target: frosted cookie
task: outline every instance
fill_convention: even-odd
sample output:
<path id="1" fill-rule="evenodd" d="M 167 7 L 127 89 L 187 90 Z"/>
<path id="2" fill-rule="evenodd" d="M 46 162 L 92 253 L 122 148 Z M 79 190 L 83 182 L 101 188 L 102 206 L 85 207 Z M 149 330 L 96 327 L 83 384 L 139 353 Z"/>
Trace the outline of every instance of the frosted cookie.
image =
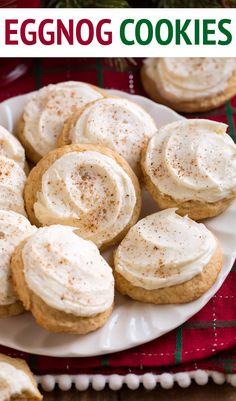
<path id="1" fill-rule="evenodd" d="M 74 233 L 74 227 L 54 225 L 53 226 L 40 228 L 37 232 L 19 246 L 12 257 L 11 266 L 15 289 L 26 310 L 31 311 L 39 325 L 52 332 L 67 332 L 79 334 L 85 334 L 104 325 L 111 313 L 114 299 L 114 280 L 111 268 L 100 254 L 98 249 L 94 243 L 83 239 Z"/>
<path id="2" fill-rule="evenodd" d="M 32 161 L 37 162 L 50 151 L 56 147 L 56 143 L 65 121 L 74 111 L 90 102 L 103 97 L 104 92 L 95 86 L 80 82 L 68 81 L 70 82 L 62 82 L 58 84 L 52 84 L 42 88 L 34 94 L 25 107 L 20 123 L 19 122 L 18 136 L 26 151 L 27 157 Z"/>
<path id="3" fill-rule="evenodd" d="M 35 232 L 36 228 L 32 226 L 28 220 L 23 216 L 15 212 L 0 210 L 0 284 L 1 282 L 0 291 L 0 317 L 15 315 L 22 313 L 23 309 L 22 305 L 15 295 L 12 287 L 10 269 L 10 260 L 16 246 L 23 240 Z"/>
<path id="4" fill-rule="evenodd" d="M 139 184 L 137 178 L 125 160 L 111 150 L 97 145 L 70 145 L 52 151 L 38 163 L 30 173 L 25 188 L 24 194 L 27 213 L 32 223 L 38 226 L 56 224 L 62 224 L 77 227 L 79 235 L 83 238 L 91 240 L 100 248 L 118 242 L 125 235 L 128 230 L 137 220 L 140 212 L 141 202 L 141 196 Z"/>
<path id="5" fill-rule="evenodd" d="M 40 401 L 43 399 L 42 395 L 38 391 L 36 382 L 33 375 L 30 370 L 26 362 L 20 359 L 11 358 L 0 353 L 0 400 L 3 401 Z"/>
<path id="6" fill-rule="evenodd" d="M 195 58 L 187 57 L 185 58 L 152 58 L 146 59 L 141 70 L 141 79 L 145 90 L 150 97 L 159 103 L 162 103 L 180 112 L 201 112 L 213 109 L 222 105 L 236 94 L 236 58 Z"/>
<path id="7" fill-rule="evenodd" d="M 26 176 L 24 170 L 15 161 L 5 157 L 6 156 L 0 156 L 0 209 L 7 210 L 11 210 L 19 213 L 25 215 L 24 203 L 23 196 L 23 191 L 26 180 Z"/>
<path id="8" fill-rule="evenodd" d="M 105 146 L 115 151 L 125 159 L 136 173 L 140 173 L 140 168 L 139 164 L 141 155 L 141 150 L 147 143 L 148 139 L 150 139 L 157 129 L 153 120 L 149 114 L 138 105 L 124 98 L 107 97 L 102 99 L 97 100 L 87 105 L 73 114 L 67 121 L 61 134 L 58 140 L 58 146 L 73 144 L 96 144 Z"/>
<path id="9" fill-rule="evenodd" d="M 236 196 L 236 145 L 226 132 L 227 126 L 221 123 L 205 120 L 196 119 L 179 121 L 162 127 L 157 134 L 150 141 L 142 156 L 142 166 L 145 185 L 148 190 L 161 209 L 172 207 L 178 208 L 178 213 L 182 215 L 188 214 L 190 218 L 196 220 L 216 216 L 225 210 Z"/>
<path id="10" fill-rule="evenodd" d="M 4 127 L 0 126 L 0 156 L 4 156 L 13 160 L 23 169 L 25 169 L 25 153 L 24 149 L 21 144 L 15 136 L 14 136 L 7 130 Z"/>
<path id="11" fill-rule="evenodd" d="M 182 217 L 176 214 L 174 209 L 169 209 L 151 215 L 139 221 L 136 225 L 132 227 L 115 252 L 114 265 L 114 276 L 117 289 L 123 294 L 127 295 L 136 300 L 158 304 L 183 303 L 193 301 L 206 292 L 214 283 L 222 267 L 222 256 L 220 246 L 213 234 L 202 224 L 195 222 L 186 216 Z"/>

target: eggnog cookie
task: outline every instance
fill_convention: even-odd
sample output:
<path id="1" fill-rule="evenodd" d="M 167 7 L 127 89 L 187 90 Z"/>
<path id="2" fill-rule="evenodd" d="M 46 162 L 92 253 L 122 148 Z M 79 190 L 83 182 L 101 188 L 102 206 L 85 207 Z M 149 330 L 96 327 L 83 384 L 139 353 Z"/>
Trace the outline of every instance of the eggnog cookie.
<path id="1" fill-rule="evenodd" d="M 201 112 L 210 110 L 218 107 L 222 105 L 236 94 L 236 58 L 195 58 L 187 57 L 185 58 L 150 58 L 146 59 L 141 70 L 141 78 L 144 88 L 149 96 L 155 101 L 166 105 L 180 112 Z"/>
<path id="2" fill-rule="evenodd" d="M 11 358 L 0 353 L 0 400 L 3 401 L 40 401 L 43 399 L 42 395 L 38 391 L 36 382 L 33 375 L 30 370 L 26 362 L 20 359 Z"/>
<path id="3" fill-rule="evenodd" d="M 0 209 L 5 210 L 11 210 L 19 213 L 25 215 L 24 203 L 23 196 L 23 191 L 26 180 L 26 176 L 24 170 L 20 167 L 18 163 L 4 156 L 0 156 Z"/>
<path id="4" fill-rule="evenodd" d="M 13 281 L 16 291 L 26 310 L 30 310 L 38 323 L 46 329 L 53 332 L 67 332 L 79 334 L 85 334 L 104 325 L 112 311 L 114 296 L 114 281 L 111 268 L 100 254 L 95 244 L 90 241 L 85 240 L 76 235 L 73 227 L 57 225 L 41 228 L 27 240 L 22 242 L 13 255 L 11 265 Z"/>
<path id="5" fill-rule="evenodd" d="M 142 164 L 145 186 L 161 209 L 176 207 L 180 215 L 188 214 L 189 217 L 195 220 L 216 216 L 225 210 L 236 196 L 236 146 L 230 136 L 226 134 L 227 126 L 221 123 L 205 120 L 194 119 L 179 121 L 162 127 L 159 131 L 150 141 L 142 156 Z"/>
<path id="6" fill-rule="evenodd" d="M 52 84 L 45 87 L 34 93 L 31 99 L 26 105 L 21 119 L 19 125 L 18 136 L 26 151 L 27 157 L 34 162 L 38 162 L 43 156 L 56 147 L 56 143 L 65 121 L 74 111 L 92 101 L 103 97 L 104 92 L 100 89 L 94 86 L 80 82 L 68 81 L 70 82 L 62 82 L 58 84 Z"/>
<path id="7" fill-rule="evenodd" d="M 0 284 L 1 282 L 0 291 L 0 317 L 15 315 L 22 313 L 23 307 L 21 303 L 14 294 L 11 281 L 10 266 L 10 260 L 15 247 L 23 240 L 35 232 L 36 228 L 32 226 L 28 220 L 23 216 L 15 212 L 0 210 Z"/>
<path id="8" fill-rule="evenodd" d="M 149 114 L 138 105 L 124 98 L 109 97 L 97 100 L 87 105 L 73 114 L 67 121 L 61 134 L 58 140 L 58 146 L 73 144 L 96 144 L 105 146 L 115 151 L 123 157 L 130 165 L 137 175 L 140 173 L 140 164 L 141 150 L 157 129 L 153 120 Z"/>
<path id="9" fill-rule="evenodd" d="M 15 137 L 7 130 L 4 127 L 0 126 L 0 156 L 4 156 L 13 160 L 23 169 L 25 169 L 26 165 L 25 164 L 25 153 L 24 149 L 21 144 L 16 137 Z"/>
<path id="10" fill-rule="evenodd" d="M 174 209 L 169 209 L 151 215 L 139 221 L 136 225 L 132 227 L 115 252 L 114 265 L 114 276 L 117 289 L 123 294 L 127 295 L 136 300 L 157 304 L 184 303 L 192 301 L 206 292 L 214 283 L 222 267 L 222 256 L 220 246 L 213 234 L 202 224 L 195 222 L 186 216 L 182 217 L 176 214 Z"/>
<path id="11" fill-rule="evenodd" d="M 119 241 L 137 220 L 140 212 L 141 202 L 141 194 L 138 180 L 126 161 L 110 149 L 96 145 L 70 145 L 52 151 L 37 164 L 30 173 L 26 184 L 24 193 L 26 208 L 31 222 L 38 226 L 56 224 L 70 225 L 78 228 L 78 233 L 82 238 L 91 240 L 99 247 L 104 247 Z"/>

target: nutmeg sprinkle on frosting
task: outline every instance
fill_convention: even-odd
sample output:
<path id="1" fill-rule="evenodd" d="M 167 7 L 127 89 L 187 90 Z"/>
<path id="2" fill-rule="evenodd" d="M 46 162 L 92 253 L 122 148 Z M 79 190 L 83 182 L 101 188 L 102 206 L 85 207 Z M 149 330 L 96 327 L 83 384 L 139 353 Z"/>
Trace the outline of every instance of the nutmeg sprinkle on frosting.
<path id="1" fill-rule="evenodd" d="M 25 125 L 24 128 L 24 135 L 26 139 L 40 156 L 43 156 L 56 147 L 56 142 L 65 121 L 75 110 L 94 100 L 101 98 L 102 94 L 90 85 L 80 82 L 69 81 L 56 84 L 52 84 L 45 87 L 36 92 L 26 106 L 24 112 L 23 117 Z"/>
<path id="2" fill-rule="evenodd" d="M 175 213 L 176 209 L 168 209 L 148 216 L 141 220 L 132 227 L 117 249 L 115 256 L 115 268 L 125 279 L 129 281 L 135 286 L 150 290 L 167 287 L 179 284 L 189 280 L 198 274 L 202 272 L 203 268 L 208 264 L 215 252 L 217 244 L 214 236 L 204 225 L 193 221 L 186 216 L 182 217 Z"/>
<path id="3" fill-rule="evenodd" d="M 24 168 L 25 164 L 25 152 L 23 147 L 16 137 L 15 137 L 7 130 L 4 127 L 0 126 L 0 155 L 12 159 L 17 163 L 18 163 L 21 168 Z"/>
<path id="4" fill-rule="evenodd" d="M 40 228 L 26 243 L 22 251 L 22 255 L 24 266 L 24 273 L 27 284 L 32 291 L 37 295 L 48 305 L 58 310 L 78 316 L 91 316 L 106 311 L 112 306 L 114 298 L 114 281 L 111 268 L 100 254 L 95 244 L 90 241 L 85 240 L 75 234 L 73 227 L 57 225 L 51 225 L 53 226 Z"/>
<path id="5" fill-rule="evenodd" d="M 123 156 L 137 174 L 139 171 L 139 164 L 141 151 L 151 137 L 157 130 L 154 122 L 150 115 L 143 109 L 135 103 L 123 98 L 104 98 L 96 101 L 88 105 L 71 127 L 70 136 L 72 144 L 86 143 L 90 143 L 102 145 L 108 147 Z"/>
<path id="6" fill-rule="evenodd" d="M 8 305 L 12 304 L 16 301 L 16 297 L 13 291 L 10 280 L 10 260 L 13 252 L 20 242 L 32 234 L 36 231 L 36 227 L 32 226 L 28 220 L 23 216 L 17 213 L 10 211 L 0 210 L 0 284 L 1 282 L 0 291 L 0 305 Z"/>
<path id="7" fill-rule="evenodd" d="M 41 190 L 37 195 L 37 200 L 34 206 L 34 211 L 37 218 L 41 223 L 47 225 L 59 223 L 78 227 L 79 231 L 81 237 L 92 240 L 100 247 L 103 243 L 108 241 L 116 236 L 124 229 L 131 219 L 136 203 L 136 195 L 134 186 L 131 179 L 128 175 L 116 161 L 110 157 L 95 151 L 85 151 L 81 152 L 71 152 L 65 154 L 54 162 L 44 174 L 42 178 L 42 186 Z"/>
<path id="8" fill-rule="evenodd" d="M 147 69 L 147 73 L 155 84 L 159 92 L 163 98 L 171 102 L 188 101 L 194 101 L 216 95 L 224 91 L 236 67 L 236 63 L 235 58 L 213 58 L 209 57 L 205 58 L 192 58 L 194 57 L 177 58 L 171 57 L 173 58 L 149 58 L 144 61 Z"/>
<path id="9" fill-rule="evenodd" d="M 23 169 L 15 161 L 0 155 L 0 209 L 5 210 L 12 210 L 21 214 L 26 215 L 24 207 L 23 195 L 23 191 L 26 179 L 26 176 Z"/>
<path id="10" fill-rule="evenodd" d="M 236 187 L 236 145 L 226 132 L 227 125 L 208 120 L 195 119 L 193 120 L 189 119 L 172 123 L 162 127 L 150 141 L 148 145 L 144 162 L 144 169 L 154 185 L 158 188 L 161 193 L 168 195 L 177 200 L 183 201 L 194 200 L 209 202 L 216 202 L 232 194 Z"/>

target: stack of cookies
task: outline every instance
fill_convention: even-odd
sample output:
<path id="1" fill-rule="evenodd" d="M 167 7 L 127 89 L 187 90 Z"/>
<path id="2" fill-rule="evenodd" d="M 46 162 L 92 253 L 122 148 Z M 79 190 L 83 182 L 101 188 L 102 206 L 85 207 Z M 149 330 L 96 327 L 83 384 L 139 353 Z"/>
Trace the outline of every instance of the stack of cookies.
<path id="1" fill-rule="evenodd" d="M 157 129 L 151 116 L 137 104 L 122 97 L 111 97 L 103 90 L 81 82 L 66 82 L 47 86 L 34 93 L 25 108 L 19 124 L 18 135 L 20 142 L 5 130 L 1 128 L 0 183 L 0 229 L 1 257 L 0 274 L 3 284 L 0 291 L 0 316 L 7 316 L 21 313 L 25 310 L 31 311 L 39 325 L 50 331 L 86 334 L 104 325 L 112 312 L 114 301 L 114 288 L 133 299 L 156 304 L 180 303 L 189 302 L 199 297 L 213 285 L 222 267 L 222 256 L 220 242 L 199 220 L 215 216 L 223 212 L 236 196 L 236 146 L 226 132 L 227 125 L 206 120 L 182 120 Z M 157 204 L 156 213 L 139 220 L 142 203 L 141 189 L 144 185 Z M 99 252 L 112 246 L 115 247 L 113 260 L 108 263 Z M 25 162 L 24 151 L 30 164 L 35 164 L 26 178 L 27 168 Z"/>

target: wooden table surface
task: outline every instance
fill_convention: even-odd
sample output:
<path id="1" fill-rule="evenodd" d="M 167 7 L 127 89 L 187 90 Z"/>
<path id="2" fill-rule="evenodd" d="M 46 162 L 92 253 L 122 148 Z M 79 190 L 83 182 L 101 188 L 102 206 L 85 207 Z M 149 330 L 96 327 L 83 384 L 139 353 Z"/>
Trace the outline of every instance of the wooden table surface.
<path id="1" fill-rule="evenodd" d="M 84 392 L 79 392 L 75 390 L 64 393 L 58 390 L 51 393 L 45 394 L 44 401 L 104 401 L 168 401 L 223 401 L 236 401 L 236 388 L 232 387 L 231 385 L 225 384 L 221 386 L 210 383 L 202 387 L 194 384 L 186 389 L 182 389 L 177 386 L 170 390 L 163 390 L 159 388 L 149 392 L 141 387 L 135 391 L 128 390 L 125 386 L 121 391 L 116 392 L 106 389 L 100 392 L 97 392 L 91 389 Z"/>

